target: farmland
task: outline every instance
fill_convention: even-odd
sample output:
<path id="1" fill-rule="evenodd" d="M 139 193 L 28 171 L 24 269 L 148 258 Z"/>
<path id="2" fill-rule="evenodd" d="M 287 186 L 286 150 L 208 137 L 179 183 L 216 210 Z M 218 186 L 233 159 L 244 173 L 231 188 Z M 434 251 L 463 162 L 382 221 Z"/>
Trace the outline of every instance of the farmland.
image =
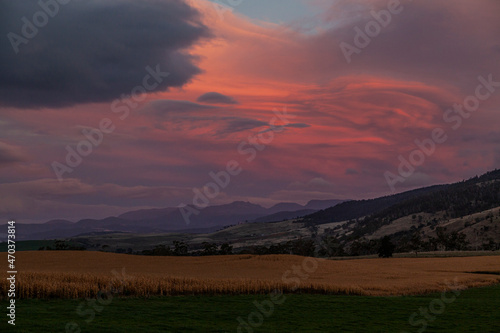
<path id="1" fill-rule="evenodd" d="M 462 289 L 500 283 L 500 260 L 497 256 L 441 258 L 402 258 L 382 259 L 330 260 L 287 255 L 271 255 L 265 256 L 243 255 L 204 257 L 150 257 L 98 252 L 48 251 L 18 252 L 17 258 L 18 278 L 18 290 L 20 298 L 70 298 L 93 297 L 102 290 L 119 290 L 122 295 L 145 297 L 168 295 L 191 295 L 254 294 L 268 293 L 276 289 L 289 293 L 295 292 L 319 294 L 349 294 L 370 296 L 415 295 L 441 291 L 448 288 L 451 281 Z M 7 289 L 7 281 L 1 279 L 2 297 Z"/>
<path id="2" fill-rule="evenodd" d="M 95 318 L 90 321 L 93 307 L 83 307 L 84 315 L 76 310 L 87 303 L 83 300 L 63 299 L 44 300 L 36 299 L 18 301 L 18 321 L 15 328 L 6 324 L 5 320 L 0 322 L 0 332 L 78 332 L 78 330 L 66 330 L 68 324 L 73 324 L 84 333 L 105 332 L 122 333 L 149 332 L 153 333 L 168 332 L 238 332 L 239 323 L 238 317 L 248 323 L 248 316 L 256 311 L 255 302 L 262 303 L 270 298 L 266 295 L 224 295 L 220 296 L 182 296 L 143 298 L 116 298 L 110 303 L 95 311 Z M 253 327 L 254 332 L 277 333 L 301 332 L 308 333 L 314 332 L 399 333 L 405 332 L 412 333 L 417 332 L 424 327 L 424 322 L 410 324 L 410 316 L 421 308 L 427 309 L 440 295 L 388 297 L 314 295 L 295 294 L 287 295 L 283 303 L 275 306 L 273 313 L 265 318 L 260 326 Z M 465 290 L 438 315 L 432 315 L 431 320 L 426 321 L 428 333 L 443 332 L 466 332 L 493 333 L 500 332 L 500 286 L 484 287 Z M 239 332 L 247 333 L 252 331 L 243 329 Z M 5 302 L 0 301 L 0 306 L 4 306 Z M 424 320 L 419 316 L 418 321 Z"/>
<path id="3" fill-rule="evenodd" d="M 0 323 L 1 332 L 293 332 L 416 332 L 425 326 L 427 332 L 499 332 L 500 314 L 497 310 L 500 305 L 500 261 L 498 256 L 430 258 L 407 258 L 339 260 L 330 260 L 287 255 L 245 255 L 190 257 L 157 257 L 81 251 L 22 251 L 17 253 L 18 284 L 16 328 L 8 325 L 5 320 Z M 0 305 L 7 305 L 5 294 L 7 285 L 2 277 Z M 432 317 L 410 317 L 422 309 L 433 312 Z M 442 308 L 434 309 L 435 304 L 442 304 Z"/>
<path id="4" fill-rule="evenodd" d="M 301 223 L 294 220 L 269 223 L 246 223 L 228 227 L 218 231 L 210 233 L 155 233 L 147 234 L 125 233 L 100 233 L 78 236 L 70 239 L 76 244 L 84 246 L 89 250 L 102 250 L 104 245 L 107 249 L 105 250 L 114 252 L 120 248 L 125 249 L 130 248 L 136 251 L 140 251 L 153 248 L 158 245 L 171 245 L 173 241 L 179 240 L 184 242 L 194 249 L 201 247 L 202 242 L 211 242 L 220 243 L 229 242 L 237 250 L 259 245 L 264 245 L 275 244 L 310 236 L 310 231 Z M 334 225 L 344 224 L 342 223 L 336 223 Z M 319 229 L 323 230 L 322 225 Z"/>

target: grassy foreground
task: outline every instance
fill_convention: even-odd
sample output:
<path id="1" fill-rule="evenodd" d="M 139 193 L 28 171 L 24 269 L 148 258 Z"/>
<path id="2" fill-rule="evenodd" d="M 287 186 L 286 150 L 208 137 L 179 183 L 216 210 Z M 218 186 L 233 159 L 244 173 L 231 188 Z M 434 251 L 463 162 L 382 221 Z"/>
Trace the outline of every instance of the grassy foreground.
<path id="1" fill-rule="evenodd" d="M 442 309 L 438 305 L 442 295 L 383 297 L 317 295 L 285 295 L 280 297 L 281 304 L 275 304 L 273 312 L 267 317 L 262 314 L 263 324 L 248 328 L 240 327 L 239 332 L 312 332 L 417 332 L 424 327 L 424 320 L 429 325 L 424 332 L 465 332 L 496 333 L 500 331 L 500 285 L 470 289 L 462 292 Z M 250 320 L 258 323 L 259 319 L 254 301 L 261 303 L 271 300 L 269 295 L 241 295 L 239 296 L 185 296 L 157 297 L 148 299 L 138 298 L 113 298 L 98 311 L 93 311 L 85 300 L 43 300 L 35 299 L 18 301 L 16 327 L 8 326 L 5 314 L 0 325 L 0 332 L 65 332 L 66 323 L 75 323 L 82 332 L 238 332 L 238 316 L 246 322 Z M 430 320 L 419 314 L 414 318 L 413 327 L 409 322 L 410 316 L 421 308 L 427 310 Z M 1 301 L 1 307 L 5 309 L 6 301 Z M 96 317 L 89 321 L 94 312 Z M 268 306 L 263 312 L 270 311 Z M 449 298 L 454 294 L 448 293 Z"/>

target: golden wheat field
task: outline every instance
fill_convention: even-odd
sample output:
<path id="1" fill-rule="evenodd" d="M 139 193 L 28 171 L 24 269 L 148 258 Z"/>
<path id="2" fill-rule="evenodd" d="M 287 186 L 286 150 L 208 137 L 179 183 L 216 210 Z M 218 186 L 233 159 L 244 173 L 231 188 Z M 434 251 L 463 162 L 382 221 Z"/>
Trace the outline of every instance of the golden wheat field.
<path id="1" fill-rule="evenodd" d="M 343 260 L 339 261 L 287 255 L 269 255 L 265 256 L 243 255 L 203 257 L 152 257 L 96 252 L 18 252 L 16 259 L 18 273 L 17 278 L 17 287 L 20 298 L 69 298 L 94 297 L 100 292 L 116 295 L 144 297 L 166 295 L 201 294 L 245 294 L 268 293 L 276 289 L 288 292 L 371 295 L 411 295 L 442 291 L 448 288 L 450 282 L 463 288 L 481 286 L 500 283 L 500 275 L 470 273 L 472 272 L 500 272 L 500 256 L 449 258 L 403 258 Z M 8 285 L 6 279 L 2 278 L 0 296 L 5 298 Z"/>

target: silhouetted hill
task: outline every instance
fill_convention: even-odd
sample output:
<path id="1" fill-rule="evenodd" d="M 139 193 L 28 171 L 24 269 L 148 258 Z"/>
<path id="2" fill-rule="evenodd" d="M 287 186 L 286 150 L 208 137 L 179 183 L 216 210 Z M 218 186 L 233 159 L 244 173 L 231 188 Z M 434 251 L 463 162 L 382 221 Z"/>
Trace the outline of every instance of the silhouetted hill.
<path id="1" fill-rule="evenodd" d="M 317 210 L 321 210 L 329 208 L 346 201 L 351 201 L 349 200 L 339 200 L 333 199 L 335 200 L 311 200 L 303 207 L 306 209 Z"/>
<path id="2" fill-rule="evenodd" d="M 171 207 L 159 209 L 144 209 L 127 212 L 116 217 L 109 217 L 102 219 L 82 219 L 75 223 L 64 220 L 52 220 L 43 224 L 29 224 L 17 223 L 19 240 L 36 239 L 47 239 L 71 237 L 75 235 L 108 232 L 153 233 L 178 232 L 213 231 L 225 226 L 254 220 L 260 218 L 271 221 L 277 218 L 282 219 L 300 216 L 313 212 L 313 210 L 304 210 L 304 206 L 294 203 L 283 203 L 267 208 L 249 202 L 237 201 L 232 203 L 201 208 L 190 206 L 196 212 L 185 219 L 178 207 Z M 329 202 L 337 202 L 337 200 L 322 201 L 323 206 Z M 265 217 L 273 214 L 279 214 L 268 218 Z M 285 211 L 290 208 L 293 212 Z"/>
<path id="3" fill-rule="evenodd" d="M 353 200 L 341 203 L 333 207 L 319 211 L 305 217 L 305 220 L 312 224 L 321 224 L 344 221 L 359 218 L 370 215 L 383 210 L 396 204 L 404 201 L 424 194 L 433 192 L 445 188 L 450 185 L 437 185 L 435 186 L 427 187 L 397 194 L 374 199 L 362 200 Z"/>
<path id="4" fill-rule="evenodd" d="M 287 220 L 305 216 L 314 212 L 315 212 L 315 210 L 307 209 L 301 209 L 303 210 L 292 211 L 288 211 L 280 212 L 261 217 L 254 220 L 251 222 L 273 222 Z"/>
<path id="5" fill-rule="evenodd" d="M 267 212 L 268 214 L 272 214 L 285 211 L 295 211 L 300 210 L 305 208 L 301 205 L 296 203 L 279 203 L 269 208 Z"/>
<path id="6" fill-rule="evenodd" d="M 58 219 L 54 220 L 52 220 L 45 223 L 45 224 L 50 225 L 73 225 L 74 223 L 70 221 L 66 220 Z"/>
<path id="7" fill-rule="evenodd" d="M 350 231 L 349 235 L 353 238 L 371 234 L 398 219 L 409 215 L 422 213 L 435 214 L 439 212 L 444 220 L 469 215 L 500 206 L 500 171 L 496 170 L 468 180 L 448 185 L 437 185 L 368 200 L 354 200 L 343 202 L 339 200 L 313 200 L 304 206 L 292 203 L 283 203 L 267 208 L 249 202 L 237 201 L 232 203 L 203 208 L 189 207 L 196 211 L 186 219 L 178 208 L 146 209 L 128 212 L 116 217 L 109 217 L 102 219 L 83 219 L 75 223 L 64 220 L 52 220 L 44 224 L 27 224 L 17 223 L 17 236 L 20 240 L 64 238 L 86 233 L 99 232 L 159 233 L 195 230 L 215 230 L 222 227 L 245 222 L 272 222 L 304 216 L 302 221 L 309 225 L 313 225 L 353 220 L 348 227 Z M 312 213 L 311 207 L 323 207 L 331 204 L 335 206 Z M 281 209 L 293 209 L 289 211 L 278 211 Z"/>
<path id="8" fill-rule="evenodd" d="M 160 216 L 165 216 L 173 212 L 179 208 L 173 207 L 168 207 L 170 208 L 152 209 L 144 209 L 127 212 L 118 216 L 120 218 L 128 220 L 137 220 L 154 218 Z"/>
<path id="9" fill-rule="evenodd" d="M 353 234 L 353 236 L 357 236 L 371 233 L 383 226 L 399 218 L 414 214 L 422 213 L 435 214 L 439 212 L 444 212 L 444 217 L 450 219 L 465 216 L 484 211 L 500 206 L 500 169 L 487 173 L 479 177 L 475 177 L 468 180 L 449 185 L 412 197 L 379 211 L 363 220 Z"/>

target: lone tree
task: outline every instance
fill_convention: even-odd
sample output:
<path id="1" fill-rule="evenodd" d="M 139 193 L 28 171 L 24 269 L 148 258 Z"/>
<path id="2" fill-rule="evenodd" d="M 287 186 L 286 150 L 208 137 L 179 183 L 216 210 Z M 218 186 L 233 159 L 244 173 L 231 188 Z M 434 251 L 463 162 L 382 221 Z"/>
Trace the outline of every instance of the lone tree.
<path id="1" fill-rule="evenodd" d="M 387 258 L 392 257 L 395 247 L 395 246 L 391 241 L 389 236 L 384 236 L 381 241 L 381 243 L 378 252 L 379 257 Z"/>
<path id="2" fill-rule="evenodd" d="M 412 235 L 410 242 L 410 244 L 411 250 L 415 252 L 415 256 L 417 257 L 418 256 L 418 252 L 421 250 L 422 246 L 422 239 L 420 233 L 416 232 Z"/>

